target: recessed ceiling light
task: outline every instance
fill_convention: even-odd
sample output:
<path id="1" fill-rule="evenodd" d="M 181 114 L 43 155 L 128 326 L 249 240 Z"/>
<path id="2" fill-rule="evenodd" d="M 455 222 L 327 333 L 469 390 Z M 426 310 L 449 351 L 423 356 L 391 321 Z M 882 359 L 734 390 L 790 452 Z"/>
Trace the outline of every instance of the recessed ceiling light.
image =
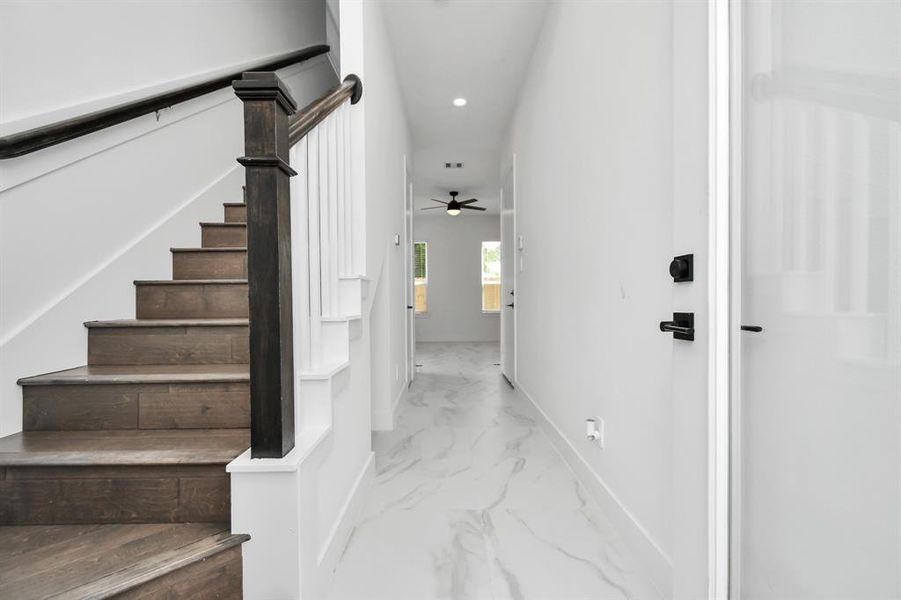
<path id="1" fill-rule="evenodd" d="M 457 107 L 462 107 L 466 105 L 468 101 L 464 98 L 455 98 L 453 101 L 453 105 Z"/>

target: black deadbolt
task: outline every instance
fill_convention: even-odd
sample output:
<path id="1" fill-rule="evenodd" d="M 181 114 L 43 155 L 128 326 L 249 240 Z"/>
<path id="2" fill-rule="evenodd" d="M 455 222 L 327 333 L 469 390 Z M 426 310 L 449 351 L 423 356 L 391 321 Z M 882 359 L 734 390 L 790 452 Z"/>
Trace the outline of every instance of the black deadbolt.
<path id="1" fill-rule="evenodd" d="M 687 255 L 676 256 L 669 265 L 669 272 L 675 282 L 686 282 L 693 281 L 693 254 L 685 254 Z"/>

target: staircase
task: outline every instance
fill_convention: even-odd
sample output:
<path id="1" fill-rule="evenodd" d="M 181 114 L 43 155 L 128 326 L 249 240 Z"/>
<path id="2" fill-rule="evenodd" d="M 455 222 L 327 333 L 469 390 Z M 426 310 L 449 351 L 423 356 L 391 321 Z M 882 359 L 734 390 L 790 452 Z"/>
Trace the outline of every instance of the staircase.
<path id="1" fill-rule="evenodd" d="M 23 391 L 23 432 L 0 439 L 0 598 L 241 598 L 242 581 L 241 544 L 250 537 L 230 533 L 230 482 L 225 466 L 249 447 L 248 305 L 246 205 L 226 202 L 223 223 L 201 223 L 201 248 L 172 248 L 172 281 L 136 281 L 136 319 L 88 322 L 88 365 L 20 380 Z"/>

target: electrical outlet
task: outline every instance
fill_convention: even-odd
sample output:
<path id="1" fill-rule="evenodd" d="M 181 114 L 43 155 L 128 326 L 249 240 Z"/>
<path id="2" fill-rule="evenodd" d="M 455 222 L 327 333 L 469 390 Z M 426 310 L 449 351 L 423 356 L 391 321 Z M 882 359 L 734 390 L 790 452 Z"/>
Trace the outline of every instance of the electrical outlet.
<path id="1" fill-rule="evenodd" d="M 599 417 L 594 417 L 586 419 L 586 431 L 587 439 L 592 442 L 596 442 L 601 449 L 605 448 L 605 423 L 603 419 Z"/>

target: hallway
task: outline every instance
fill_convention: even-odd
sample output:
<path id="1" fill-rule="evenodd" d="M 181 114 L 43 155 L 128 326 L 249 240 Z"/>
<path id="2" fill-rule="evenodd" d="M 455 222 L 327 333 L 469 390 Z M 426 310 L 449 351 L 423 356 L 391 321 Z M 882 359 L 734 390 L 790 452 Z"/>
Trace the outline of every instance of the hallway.
<path id="1" fill-rule="evenodd" d="M 630 558 L 608 520 L 593 503 L 542 432 L 533 406 L 505 383 L 498 370 L 498 344 L 489 343 L 419 343 L 417 361 L 423 364 L 400 410 L 396 430 L 373 434 L 377 476 L 334 577 L 331 600 L 519 599 L 538 600 L 653 598 L 661 597 Z"/>

